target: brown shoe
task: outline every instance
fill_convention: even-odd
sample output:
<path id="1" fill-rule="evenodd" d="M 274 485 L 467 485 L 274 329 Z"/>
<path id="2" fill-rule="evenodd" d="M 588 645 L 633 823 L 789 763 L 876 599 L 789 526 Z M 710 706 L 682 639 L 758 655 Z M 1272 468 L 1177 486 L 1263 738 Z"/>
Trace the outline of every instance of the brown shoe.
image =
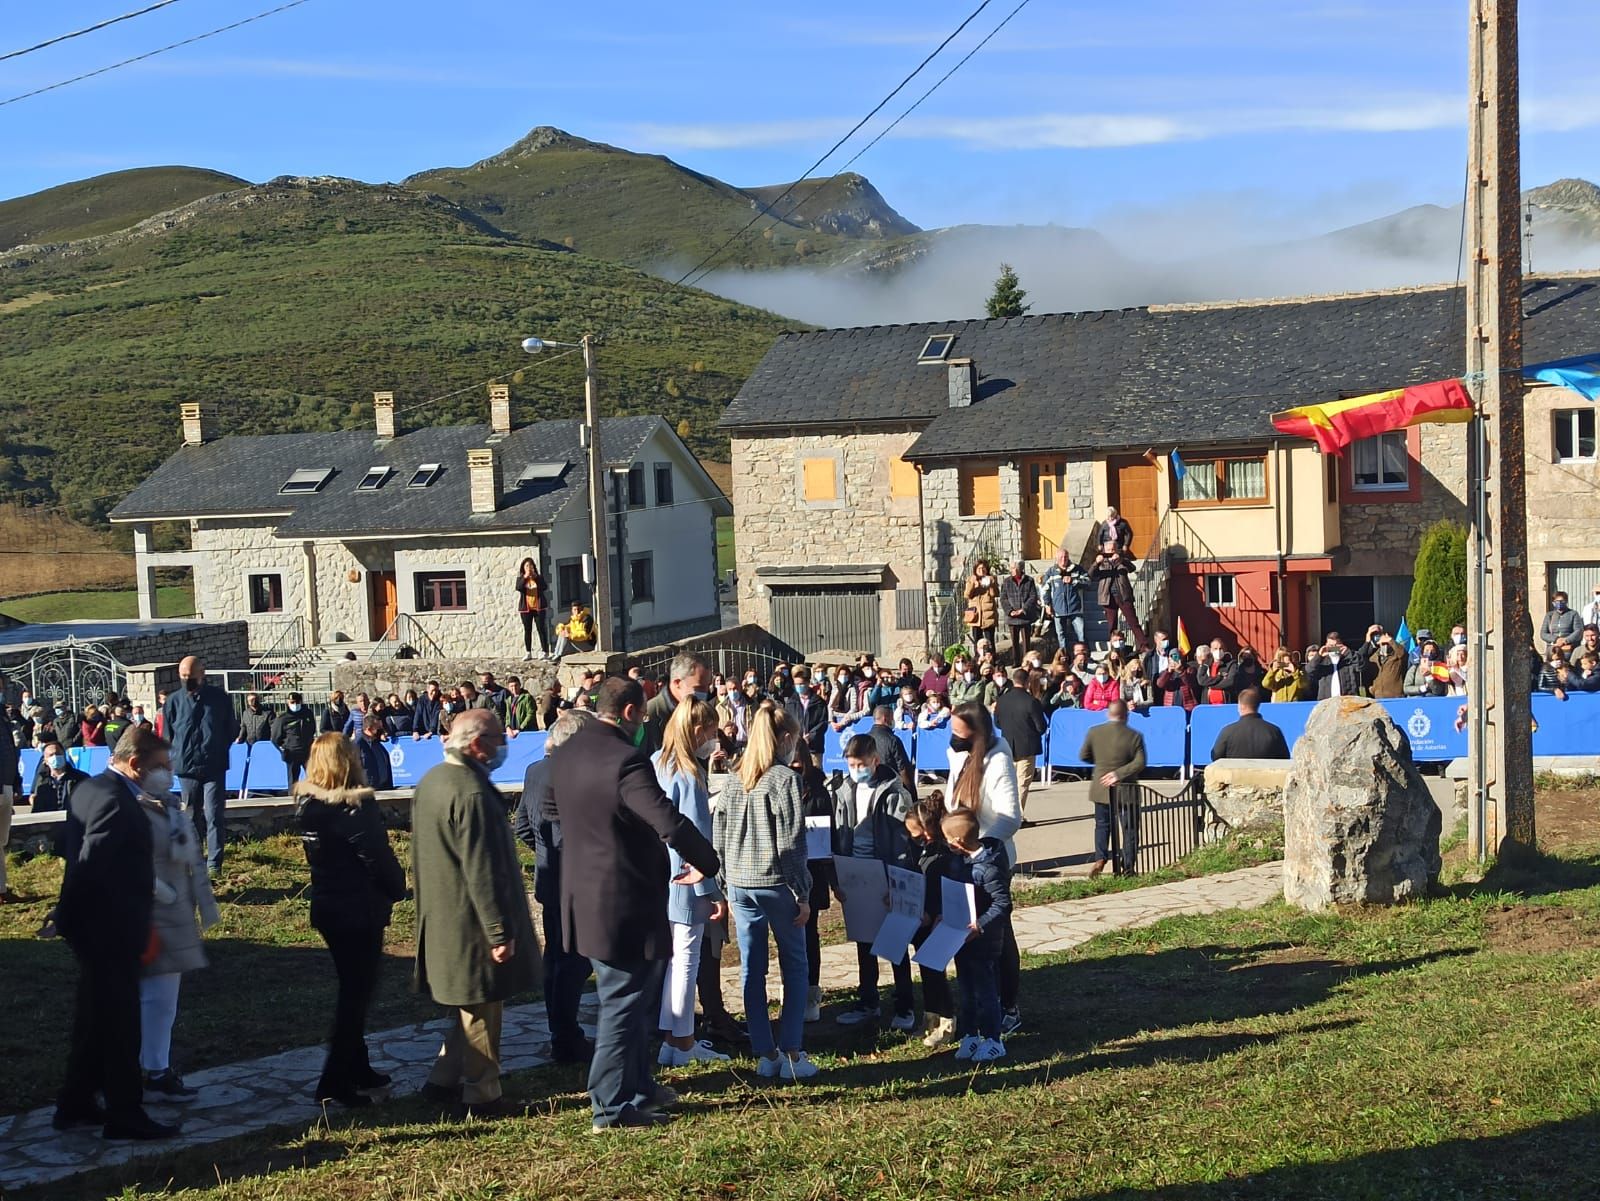
<path id="1" fill-rule="evenodd" d="M 1098 860 L 1093 865 L 1089 873 L 1089 878 L 1094 878 L 1100 876 L 1107 866 L 1107 860 Z"/>

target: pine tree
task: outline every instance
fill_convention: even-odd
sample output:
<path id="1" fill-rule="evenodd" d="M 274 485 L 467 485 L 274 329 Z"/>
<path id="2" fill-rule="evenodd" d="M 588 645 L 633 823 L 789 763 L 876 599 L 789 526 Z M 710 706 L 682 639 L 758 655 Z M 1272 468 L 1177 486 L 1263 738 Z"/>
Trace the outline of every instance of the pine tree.
<path id="1" fill-rule="evenodd" d="M 1000 274 L 995 282 L 993 291 L 986 304 L 987 316 L 993 319 L 1020 317 L 1030 310 L 1031 305 L 1025 303 L 1027 293 L 1021 287 L 1015 270 L 1008 264 L 1002 262 Z"/>
<path id="2" fill-rule="evenodd" d="M 1442 640 L 1452 627 L 1465 622 L 1467 609 L 1467 531 L 1460 523 L 1440 521 L 1425 531 L 1416 561 L 1414 582 L 1406 616 L 1412 633 L 1427 628 Z"/>

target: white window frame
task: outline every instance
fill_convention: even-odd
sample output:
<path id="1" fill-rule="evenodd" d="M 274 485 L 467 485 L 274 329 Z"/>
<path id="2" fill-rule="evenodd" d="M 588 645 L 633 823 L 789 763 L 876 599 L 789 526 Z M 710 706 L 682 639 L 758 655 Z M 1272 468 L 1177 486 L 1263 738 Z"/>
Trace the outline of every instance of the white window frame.
<path id="1" fill-rule="evenodd" d="M 1365 493 L 1382 492 L 1404 492 L 1410 489 L 1412 468 L 1406 430 L 1393 430 L 1355 441 L 1351 446 L 1350 476 L 1352 491 Z M 1403 453 L 1402 460 L 1405 465 L 1404 479 L 1397 483 L 1383 481 L 1384 439 L 1398 439 Z M 1378 482 L 1366 483 L 1360 482 L 1360 457 L 1363 446 L 1378 456 L 1377 470 Z"/>
<path id="2" fill-rule="evenodd" d="M 1235 575 L 1230 573 L 1209 573 L 1204 576 L 1205 600 L 1208 608 L 1237 608 L 1237 588 Z M 1225 582 L 1226 588 L 1221 587 Z"/>
<path id="3" fill-rule="evenodd" d="M 1572 448 L 1576 452 L 1580 445 L 1582 417 L 1588 415 L 1590 428 L 1589 440 L 1592 446 L 1600 445 L 1595 435 L 1600 432 L 1600 423 L 1596 419 L 1596 405 L 1583 408 L 1558 409 L 1552 412 L 1552 460 L 1557 463 L 1592 463 L 1597 461 L 1597 454 L 1562 456 L 1559 451 L 1558 432 L 1563 425 L 1567 425 Z"/>

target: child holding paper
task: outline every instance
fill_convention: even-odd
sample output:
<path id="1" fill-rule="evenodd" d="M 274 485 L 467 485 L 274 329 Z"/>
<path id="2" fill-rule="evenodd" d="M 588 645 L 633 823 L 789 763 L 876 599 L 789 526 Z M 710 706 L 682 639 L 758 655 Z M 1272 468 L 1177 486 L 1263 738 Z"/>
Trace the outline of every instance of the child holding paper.
<path id="1" fill-rule="evenodd" d="M 941 824 L 945 809 L 943 791 L 935 790 L 906 815 L 905 822 L 908 834 L 918 852 L 918 867 L 925 879 L 923 921 L 911 944 L 919 948 L 939 920 L 942 906 L 942 882 L 952 853 L 943 838 Z M 956 1040 L 955 1010 L 946 972 L 919 964 L 922 983 L 925 1029 L 924 1046 L 936 1050 Z"/>
<path id="2" fill-rule="evenodd" d="M 914 856 L 903 821 L 914 803 L 895 772 L 880 761 L 875 740 L 868 734 L 853 736 L 844 748 L 848 774 L 835 793 L 835 834 L 837 855 L 858 859 L 876 859 L 887 866 L 914 868 Z M 841 1013 L 836 1020 L 840 1025 L 851 1026 L 880 1021 L 879 967 L 870 942 L 858 942 L 859 996 L 857 1005 Z M 895 1009 L 890 1028 L 908 1033 L 917 1026 L 910 957 L 904 955 L 893 966 Z M 843 898 L 845 892 L 841 883 L 835 886 Z"/>
<path id="3" fill-rule="evenodd" d="M 970 926 L 967 942 L 955 955 L 961 994 L 960 1029 L 962 1036 L 955 1058 L 983 1062 L 998 1060 L 1007 1054 L 1000 1037 L 1001 1010 L 997 972 L 1006 920 L 1012 909 L 1009 860 L 1002 844 L 996 838 L 979 838 L 977 817 L 969 810 L 959 809 L 945 815 L 940 826 L 953 855 L 946 869 L 946 878 L 973 885 L 977 918 Z"/>
<path id="4" fill-rule="evenodd" d="M 804 1021 L 810 1023 L 819 1021 L 822 993 L 820 985 L 821 947 L 818 921 L 820 911 L 831 906 L 830 886 L 833 876 L 832 858 L 813 858 L 807 857 L 812 880 L 810 899 L 811 912 L 805 928 L 808 976 L 808 992 Z M 790 766 L 800 778 L 803 808 L 808 827 L 814 822 L 826 822 L 829 847 L 833 844 L 833 804 L 825 779 L 803 738 L 796 743 Z"/>

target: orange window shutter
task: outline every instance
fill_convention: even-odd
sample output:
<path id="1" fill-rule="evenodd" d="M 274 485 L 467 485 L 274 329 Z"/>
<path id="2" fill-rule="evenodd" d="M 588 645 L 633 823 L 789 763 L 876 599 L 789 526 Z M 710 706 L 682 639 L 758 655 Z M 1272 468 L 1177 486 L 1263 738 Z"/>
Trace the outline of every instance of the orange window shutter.
<path id="1" fill-rule="evenodd" d="M 837 499 L 835 463 L 832 458 L 808 458 L 803 462 L 803 484 L 805 501 L 825 501 Z"/>
<path id="2" fill-rule="evenodd" d="M 919 483 L 916 467 L 911 463 L 899 458 L 890 461 L 891 498 L 896 499 L 916 498 L 919 494 Z"/>

